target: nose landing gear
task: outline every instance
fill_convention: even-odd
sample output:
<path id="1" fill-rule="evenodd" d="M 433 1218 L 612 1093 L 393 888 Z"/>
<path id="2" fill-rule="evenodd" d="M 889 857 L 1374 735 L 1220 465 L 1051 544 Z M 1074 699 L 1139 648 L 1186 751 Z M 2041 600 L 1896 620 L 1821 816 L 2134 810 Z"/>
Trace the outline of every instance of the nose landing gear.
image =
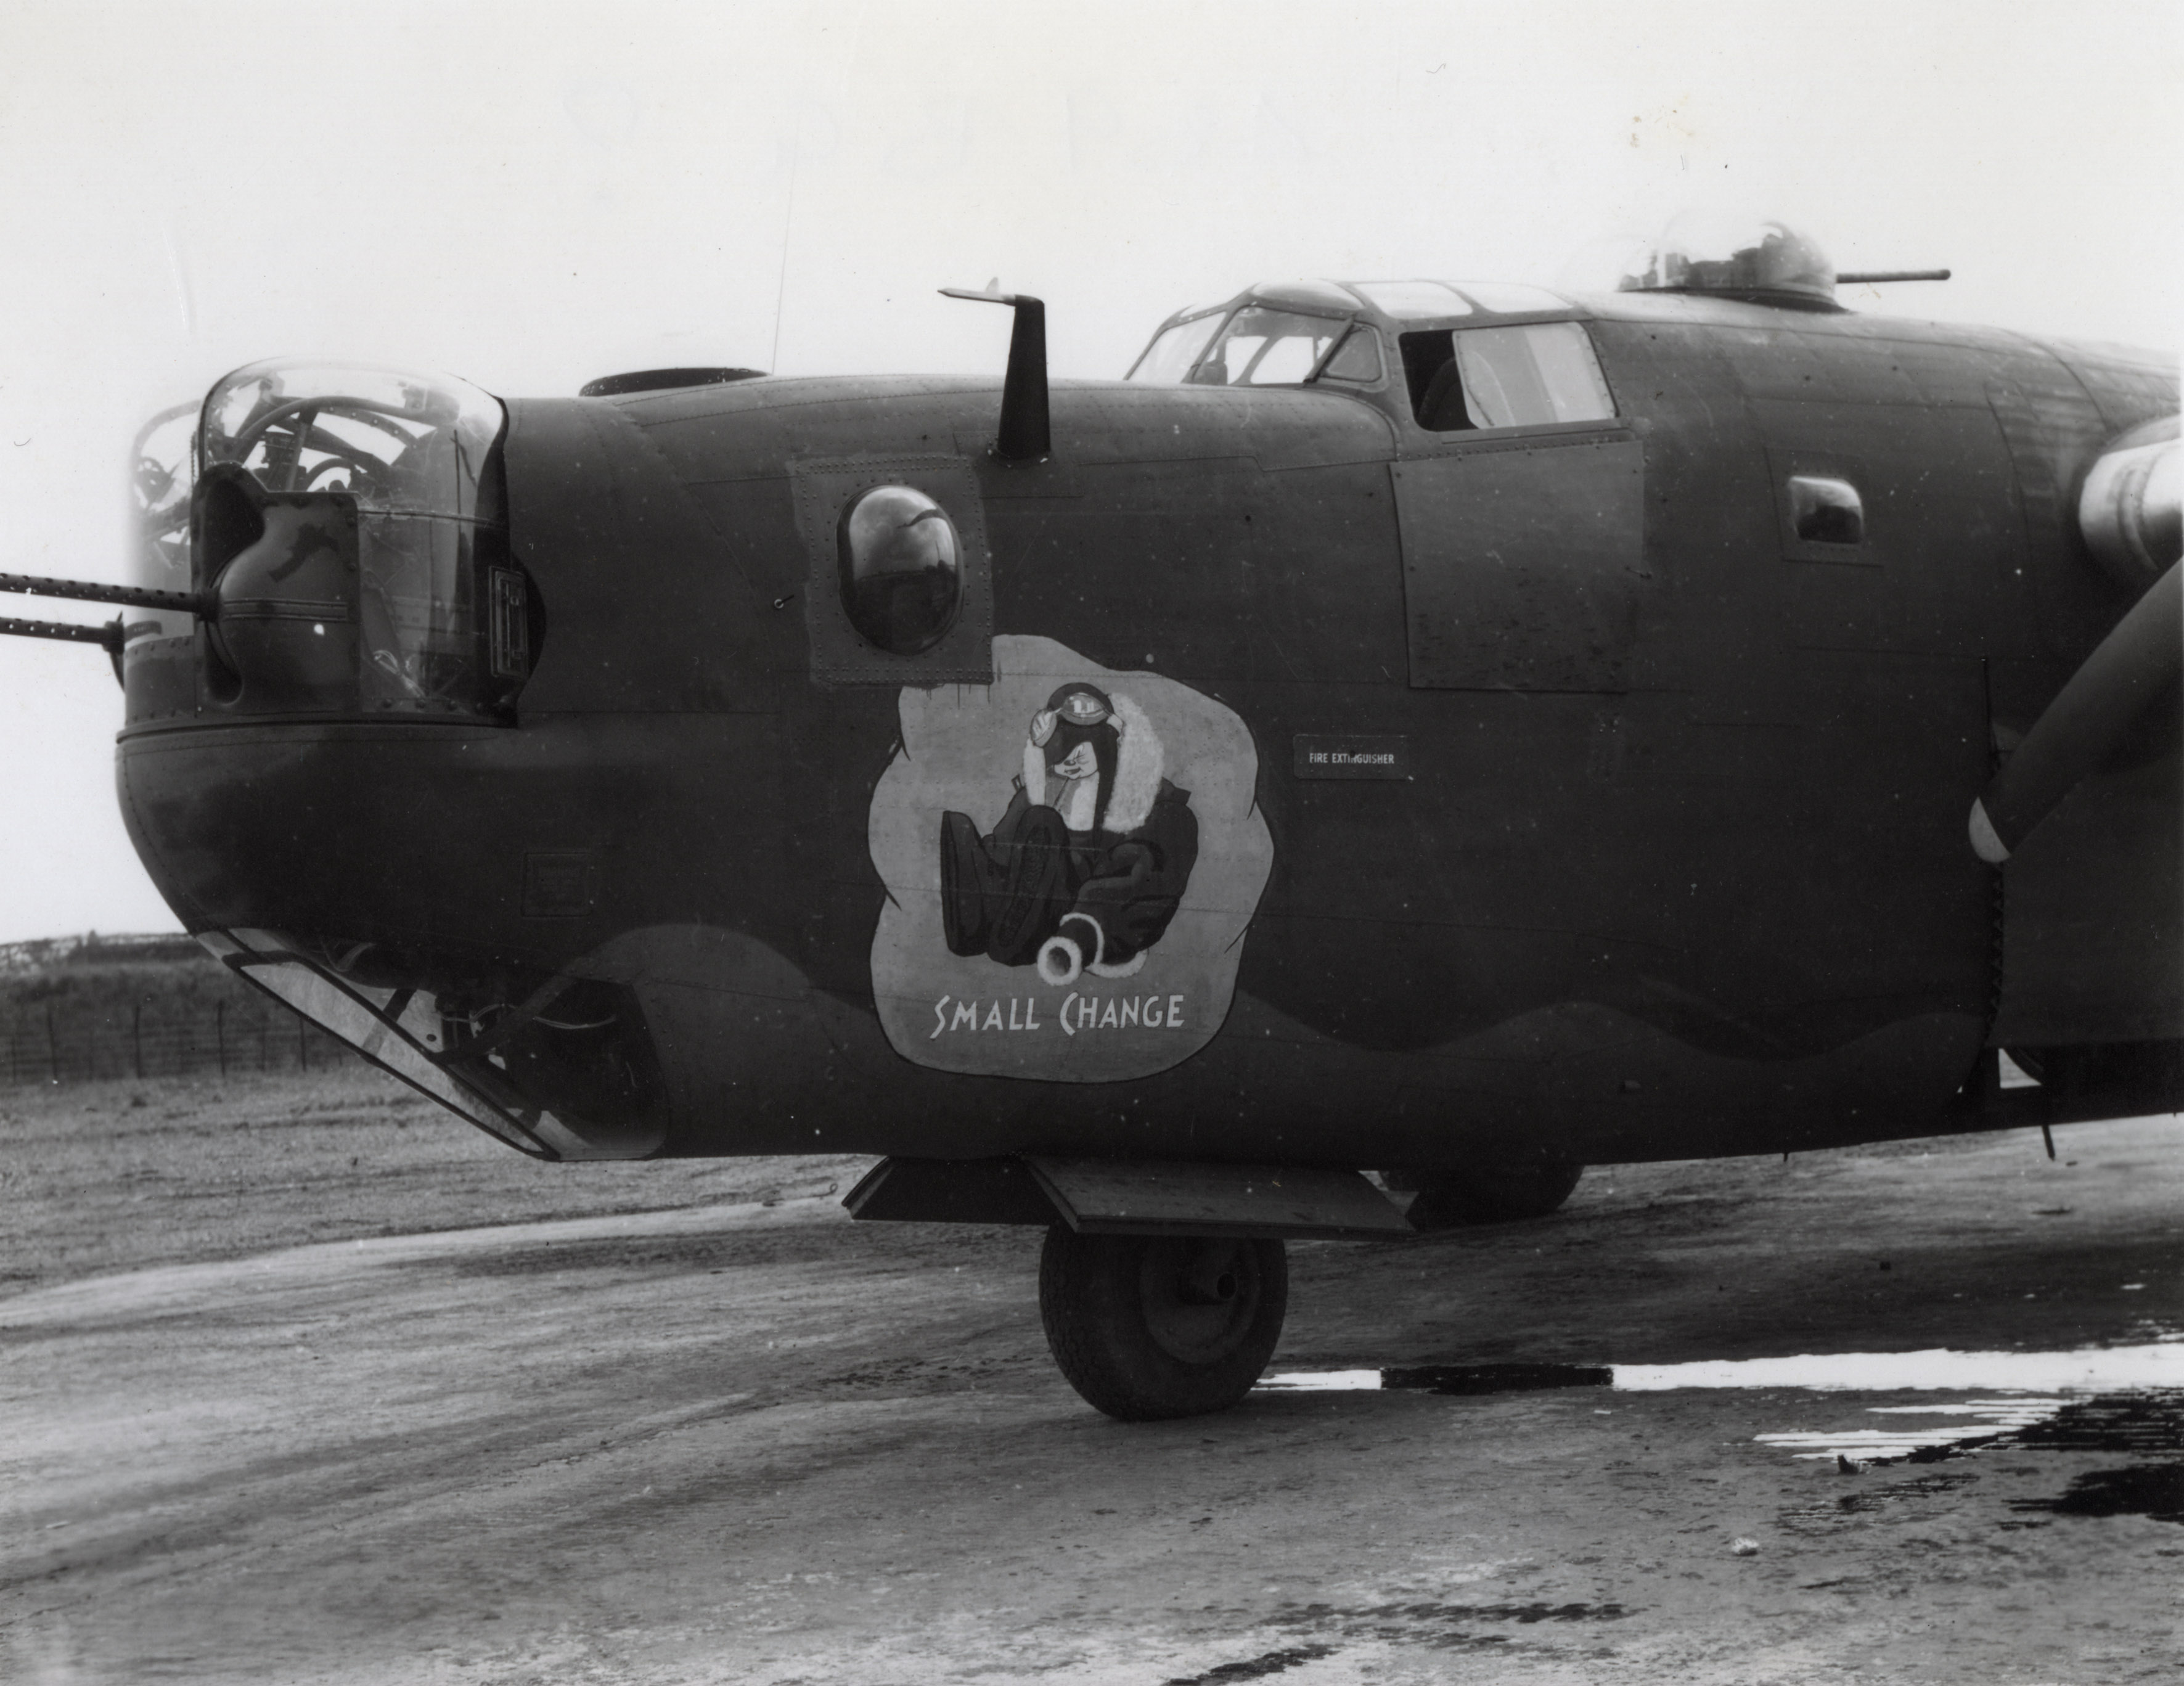
<path id="1" fill-rule="evenodd" d="M 1048 1231 L 1040 1263 L 1040 1305 L 1050 1347 L 1065 1377 L 1086 1400 L 1104 1413 L 1123 1421 L 1149 1421 L 1215 1412 L 1240 1402 L 1262 1373 L 1279 1339 L 1287 1302 L 1286 1260 L 1282 1241 L 1260 1238 L 1085 1235 L 1057 1223 Z"/>

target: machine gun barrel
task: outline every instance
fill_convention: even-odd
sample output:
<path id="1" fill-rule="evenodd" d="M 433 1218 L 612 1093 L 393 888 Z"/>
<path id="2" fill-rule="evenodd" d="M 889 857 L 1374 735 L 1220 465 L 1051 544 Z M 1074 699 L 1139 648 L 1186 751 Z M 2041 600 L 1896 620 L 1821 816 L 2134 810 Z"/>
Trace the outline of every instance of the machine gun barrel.
<path id="1" fill-rule="evenodd" d="M 20 636 L 55 640 L 97 643 L 113 654 L 120 651 L 125 633 L 120 620 L 98 626 L 39 621 L 0 617 L 0 636 Z"/>
<path id="2" fill-rule="evenodd" d="M 1910 270 L 1840 272 L 1835 277 L 1837 283 L 1852 285 L 1909 281 L 1944 281 L 1952 278 L 1952 270 L 1947 267 L 1925 270 Z"/>
<path id="3" fill-rule="evenodd" d="M 95 603 L 105 603 L 208 616 L 210 610 L 206 595 L 44 577 L 0 573 L 0 593 L 12 593 Z"/>

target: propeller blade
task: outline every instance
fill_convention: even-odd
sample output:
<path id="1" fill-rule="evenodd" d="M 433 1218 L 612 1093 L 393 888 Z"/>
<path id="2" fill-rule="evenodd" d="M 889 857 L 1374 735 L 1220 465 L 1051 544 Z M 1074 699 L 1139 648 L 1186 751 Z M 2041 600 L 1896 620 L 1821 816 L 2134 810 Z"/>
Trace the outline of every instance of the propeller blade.
<path id="1" fill-rule="evenodd" d="M 1971 845 L 1983 860 L 2000 865 L 2076 785 L 2099 766 L 2150 699 L 2176 680 L 2184 664 L 2184 564 L 2173 564 L 2116 625 L 2058 693 L 1971 809 L 1969 822 Z"/>

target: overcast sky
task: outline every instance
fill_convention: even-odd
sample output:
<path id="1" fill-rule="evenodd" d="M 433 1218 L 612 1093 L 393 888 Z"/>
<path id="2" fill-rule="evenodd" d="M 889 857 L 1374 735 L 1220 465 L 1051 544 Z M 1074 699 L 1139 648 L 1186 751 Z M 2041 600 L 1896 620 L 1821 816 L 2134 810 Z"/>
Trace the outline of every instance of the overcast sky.
<path id="1" fill-rule="evenodd" d="M 1951 264 L 1954 281 L 1848 299 L 1863 307 L 2171 348 L 2180 343 L 2178 8 L 2167 3 L 1496 3 L 837 4 L 28 5 L 0 7 L 0 570 L 119 578 L 125 448 L 141 420 L 257 357 L 310 353 L 456 371 L 504 395 L 563 394 L 601 372 L 671 364 L 736 364 L 794 373 L 1000 370 L 1006 317 L 934 294 L 990 279 L 1045 297 L 1056 374 L 1119 375 L 1161 315 L 1262 278 L 1435 275 L 1554 281 L 1589 243 L 1652 229 L 1685 205 L 1752 206 L 1807 226 L 1845 269 Z M 0 938 L 174 927 L 126 844 L 111 793 L 119 693 L 96 649 L 1 642 Z"/>

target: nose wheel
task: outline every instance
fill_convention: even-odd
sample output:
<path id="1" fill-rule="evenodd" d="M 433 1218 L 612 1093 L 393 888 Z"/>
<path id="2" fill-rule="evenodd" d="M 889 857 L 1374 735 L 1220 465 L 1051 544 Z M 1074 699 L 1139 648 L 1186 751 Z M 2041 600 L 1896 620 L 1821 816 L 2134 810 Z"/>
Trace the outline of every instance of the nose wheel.
<path id="1" fill-rule="evenodd" d="M 1221 1411 L 1240 1401 L 1262 1372 L 1279 1339 L 1286 1307 L 1286 1260 L 1282 1242 L 1270 1239 L 1083 1235 L 1058 1224 L 1048 1231 L 1040 1263 L 1040 1308 L 1050 1349 L 1065 1377 L 1095 1409 L 1124 1422 L 1174 1418 Z"/>

